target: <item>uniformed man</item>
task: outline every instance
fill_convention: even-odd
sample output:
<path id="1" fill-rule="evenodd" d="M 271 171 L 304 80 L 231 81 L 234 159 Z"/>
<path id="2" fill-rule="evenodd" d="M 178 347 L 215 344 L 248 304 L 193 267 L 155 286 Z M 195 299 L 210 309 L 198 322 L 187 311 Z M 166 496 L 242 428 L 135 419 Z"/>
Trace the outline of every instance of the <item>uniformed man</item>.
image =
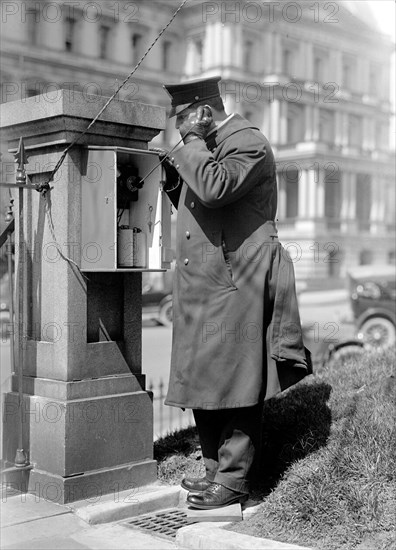
<path id="1" fill-rule="evenodd" d="M 300 380 L 310 372 L 310 362 L 303 344 L 295 290 L 293 265 L 278 240 L 275 220 L 277 205 L 276 166 L 270 144 L 258 128 L 237 114 L 226 115 L 219 91 L 219 77 L 163 86 L 172 99 L 170 117 L 175 117 L 184 144 L 163 159 L 167 177 L 165 189 L 178 210 L 176 264 L 174 279 L 172 356 L 169 386 L 165 403 L 170 406 L 193 409 L 207 474 L 201 479 L 185 478 L 181 485 L 190 491 L 187 500 L 191 506 L 202 509 L 216 508 L 245 500 L 248 495 L 248 474 L 260 442 L 262 407 L 263 401 Z"/>

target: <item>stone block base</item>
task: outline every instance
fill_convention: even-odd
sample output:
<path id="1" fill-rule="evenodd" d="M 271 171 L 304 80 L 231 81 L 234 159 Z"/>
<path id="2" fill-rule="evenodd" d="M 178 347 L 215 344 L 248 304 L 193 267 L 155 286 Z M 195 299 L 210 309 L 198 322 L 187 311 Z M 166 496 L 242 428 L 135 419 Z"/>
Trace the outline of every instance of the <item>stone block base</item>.
<path id="1" fill-rule="evenodd" d="M 113 495 L 114 502 L 118 503 L 121 497 L 124 501 L 132 502 L 138 501 L 139 487 L 156 482 L 156 460 L 146 460 L 141 462 L 132 463 L 108 469 L 99 470 L 76 476 L 64 477 L 35 469 L 25 472 L 21 476 L 9 477 L 3 483 L 4 490 L 10 496 L 18 492 L 34 494 L 37 501 L 42 500 L 65 504 L 77 501 L 84 501 L 88 504 L 96 504 L 106 495 Z"/>

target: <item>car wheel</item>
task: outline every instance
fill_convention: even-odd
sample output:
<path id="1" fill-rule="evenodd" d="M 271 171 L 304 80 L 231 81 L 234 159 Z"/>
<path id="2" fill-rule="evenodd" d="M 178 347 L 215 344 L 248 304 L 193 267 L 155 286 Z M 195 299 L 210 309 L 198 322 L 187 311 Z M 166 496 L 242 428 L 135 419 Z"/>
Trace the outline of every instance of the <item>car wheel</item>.
<path id="1" fill-rule="evenodd" d="M 375 348 L 385 348 L 394 344 L 396 340 L 396 327 L 390 320 L 384 317 L 373 317 L 366 320 L 361 326 L 359 330 L 363 337 L 364 342 Z"/>
<path id="2" fill-rule="evenodd" d="M 325 366 L 331 366 L 337 362 L 345 362 L 349 360 L 355 359 L 359 357 L 366 352 L 362 343 L 352 342 L 346 342 L 336 346 L 329 346 L 328 350 L 324 357 L 323 364 Z"/>
<path id="3" fill-rule="evenodd" d="M 159 315 L 159 320 L 163 326 L 169 326 L 172 324 L 173 314 L 173 304 L 172 300 L 170 300 L 160 306 Z"/>

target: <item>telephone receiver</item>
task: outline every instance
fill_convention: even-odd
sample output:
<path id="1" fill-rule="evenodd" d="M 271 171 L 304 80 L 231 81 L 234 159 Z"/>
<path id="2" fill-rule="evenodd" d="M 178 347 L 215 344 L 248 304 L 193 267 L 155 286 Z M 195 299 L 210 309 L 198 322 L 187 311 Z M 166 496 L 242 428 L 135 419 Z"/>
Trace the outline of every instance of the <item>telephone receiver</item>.
<path id="1" fill-rule="evenodd" d="M 200 106 L 198 107 L 196 112 L 196 116 L 198 116 L 199 109 L 200 110 L 202 110 L 202 118 L 199 120 L 197 120 L 196 124 L 200 123 L 201 124 L 208 125 L 211 123 L 212 119 L 212 110 L 210 106 L 208 105 L 203 105 L 205 106 Z"/>

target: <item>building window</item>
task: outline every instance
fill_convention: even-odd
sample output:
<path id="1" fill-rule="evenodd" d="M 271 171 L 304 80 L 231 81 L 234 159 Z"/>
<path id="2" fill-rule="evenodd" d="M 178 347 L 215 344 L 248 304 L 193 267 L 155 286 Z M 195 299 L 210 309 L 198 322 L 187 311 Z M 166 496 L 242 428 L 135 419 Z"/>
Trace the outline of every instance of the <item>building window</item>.
<path id="1" fill-rule="evenodd" d="M 67 52 L 71 52 L 75 51 L 75 42 L 76 24 L 76 20 L 72 18 L 68 17 L 67 17 L 65 21 L 65 49 Z"/>
<path id="2" fill-rule="evenodd" d="M 171 53 L 172 43 L 169 41 L 164 41 L 162 47 L 162 69 L 166 71 L 170 69 Z"/>
<path id="3" fill-rule="evenodd" d="M 348 56 L 344 56 L 342 63 L 342 84 L 344 88 L 350 90 L 354 85 L 356 81 L 356 72 L 355 68 L 356 68 L 357 61 Z"/>
<path id="4" fill-rule="evenodd" d="M 380 67 L 376 64 L 370 64 L 369 79 L 369 92 L 370 96 L 377 97 L 379 96 L 381 71 Z"/>
<path id="5" fill-rule="evenodd" d="M 294 144 L 300 142 L 304 140 L 305 129 L 304 116 L 303 109 L 301 105 L 294 104 L 292 103 L 288 103 L 287 120 L 287 143 Z"/>
<path id="6" fill-rule="evenodd" d="M 101 25 L 99 30 L 100 42 L 100 58 L 103 59 L 107 59 L 109 54 L 109 49 L 110 29 L 111 31 L 110 26 L 106 25 Z"/>
<path id="7" fill-rule="evenodd" d="M 246 40 L 244 43 L 244 69 L 247 71 L 253 71 L 254 69 L 253 57 L 254 53 L 254 43 L 250 40 Z"/>
<path id="8" fill-rule="evenodd" d="M 134 33 L 131 38 L 132 48 L 132 60 L 134 64 L 137 64 L 141 58 L 142 57 L 143 37 L 140 33 Z"/>
<path id="9" fill-rule="evenodd" d="M 322 59 L 319 57 L 315 57 L 314 60 L 314 69 L 313 73 L 314 79 L 316 82 L 322 82 L 323 78 L 322 77 L 322 68 L 323 70 L 322 63 Z"/>
<path id="10" fill-rule="evenodd" d="M 361 147 L 362 143 L 362 117 L 355 115 L 349 115 L 349 137 L 348 135 L 349 141 L 349 146 L 354 147 Z"/>
<path id="11" fill-rule="evenodd" d="M 284 175 L 285 179 L 286 199 L 286 218 L 296 218 L 298 215 L 298 205 L 299 183 L 299 177 L 300 175 L 298 170 L 286 170 Z"/>
<path id="12" fill-rule="evenodd" d="M 287 48 L 284 48 L 282 54 L 282 73 L 286 75 L 290 75 L 292 72 L 292 67 L 293 55 L 291 50 Z"/>
<path id="13" fill-rule="evenodd" d="M 389 130 L 388 127 L 388 123 L 380 122 L 376 122 L 376 126 L 375 147 L 380 150 L 386 150 L 388 147 L 388 134 Z"/>
<path id="14" fill-rule="evenodd" d="M 38 38 L 39 34 L 38 31 L 40 19 L 40 14 L 38 9 L 32 6 L 27 6 L 26 10 L 27 38 L 30 45 L 38 45 Z"/>
<path id="15" fill-rule="evenodd" d="M 371 250 L 361 250 L 359 254 L 359 261 L 360 265 L 371 265 L 373 261 L 373 254 Z"/>
<path id="16" fill-rule="evenodd" d="M 335 119 L 334 112 L 326 109 L 319 109 L 319 140 L 324 143 L 334 144 L 335 136 Z"/>

